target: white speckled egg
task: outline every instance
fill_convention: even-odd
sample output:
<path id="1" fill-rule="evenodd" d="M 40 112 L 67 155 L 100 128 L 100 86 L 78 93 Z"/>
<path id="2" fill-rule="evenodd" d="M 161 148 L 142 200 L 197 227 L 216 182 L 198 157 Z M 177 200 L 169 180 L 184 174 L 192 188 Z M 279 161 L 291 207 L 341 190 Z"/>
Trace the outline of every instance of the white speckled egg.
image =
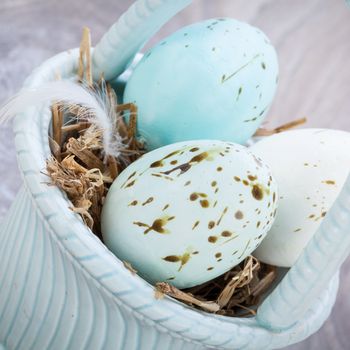
<path id="1" fill-rule="evenodd" d="M 257 247 L 269 229 L 274 219 L 277 202 L 277 187 L 268 167 L 245 147 L 236 144 L 219 141 L 202 140 L 185 142 L 169 145 L 146 154 L 123 171 L 110 188 L 103 208 L 102 219 L 102 232 L 105 243 L 117 257 L 130 263 L 144 278 L 152 283 L 163 281 L 170 282 L 180 288 L 191 287 L 215 278 L 239 263 Z"/>
<path id="2" fill-rule="evenodd" d="M 221 18 L 208 20 L 185 27 L 165 39 L 145 54 L 136 67 L 127 84 L 124 96 L 124 102 L 133 102 L 137 104 L 139 113 L 138 126 L 139 133 L 147 142 L 148 149 L 152 149 L 176 142 L 197 139 L 218 139 L 242 144 L 252 136 L 263 120 L 274 96 L 278 77 L 278 65 L 276 53 L 266 36 L 260 30 L 245 23 L 230 18 Z"/>
<path id="3" fill-rule="evenodd" d="M 277 216 L 272 228 L 254 254 L 259 259 L 267 263 L 278 266 L 289 267 L 293 265 L 310 239 L 317 230 L 323 219 L 339 194 L 342 187 L 350 170 L 350 133 L 336 130 L 316 129 L 304 129 L 281 133 L 264 139 L 251 147 L 251 151 L 260 156 L 268 163 L 278 183 L 280 196 Z"/>

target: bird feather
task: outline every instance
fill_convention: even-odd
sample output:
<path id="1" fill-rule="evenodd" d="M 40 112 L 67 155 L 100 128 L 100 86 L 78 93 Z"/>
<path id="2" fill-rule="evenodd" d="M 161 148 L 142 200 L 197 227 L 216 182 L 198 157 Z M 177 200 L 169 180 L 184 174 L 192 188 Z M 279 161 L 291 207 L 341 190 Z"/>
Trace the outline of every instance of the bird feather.
<path id="1" fill-rule="evenodd" d="M 86 120 L 102 130 L 103 134 L 103 144 L 106 155 L 110 155 L 118 158 L 125 146 L 122 138 L 116 130 L 116 113 L 112 109 L 106 91 L 106 87 L 102 83 L 102 88 L 95 87 L 91 88 L 68 80 L 60 80 L 46 83 L 38 87 L 22 89 L 19 93 L 12 97 L 0 110 L 0 125 L 11 119 L 20 113 L 25 112 L 28 107 L 39 106 L 45 103 L 54 102 L 64 105 L 64 109 L 69 110 L 77 105 L 83 106 L 83 112 L 76 117 Z"/>

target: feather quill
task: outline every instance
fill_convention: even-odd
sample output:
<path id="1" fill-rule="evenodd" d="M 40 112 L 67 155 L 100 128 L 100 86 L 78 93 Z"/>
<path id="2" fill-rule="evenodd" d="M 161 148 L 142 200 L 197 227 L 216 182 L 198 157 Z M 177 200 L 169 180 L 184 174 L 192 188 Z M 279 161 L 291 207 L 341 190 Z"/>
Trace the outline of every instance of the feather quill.
<path id="1" fill-rule="evenodd" d="M 118 158 L 126 146 L 116 129 L 116 113 L 112 108 L 107 95 L 105 83 L 101 88 L 90 89 L 85 86 L 66 80 L 61 81 L 49 82 L 36 88 L 24 89 L 8 101 L 0 110 L 0 125 L 6 122 L 14 117 L 18 114 L 24 112 L 28 107 L 37 106 L 53 101 L 58 103 L 68 110 L 77 105 L 84 107 L 77 117 L 87 121 L 93 124 L 103 132 L 103 144 L 106 155 L 110 155 Z"/>

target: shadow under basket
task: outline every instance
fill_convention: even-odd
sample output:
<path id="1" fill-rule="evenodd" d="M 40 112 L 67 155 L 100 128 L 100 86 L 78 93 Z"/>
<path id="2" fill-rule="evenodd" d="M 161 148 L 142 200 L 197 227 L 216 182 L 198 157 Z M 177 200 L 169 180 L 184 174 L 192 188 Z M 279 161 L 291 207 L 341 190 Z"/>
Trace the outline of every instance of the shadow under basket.
<path id="1" fill-rule="evenodd" d="M 31 108 L 23 115 L 17 116 L 14 126 L 18 163 L 23 179 L 23 185 L 7 216 L 0 227 L 0 344 L 7 349 L 110 349 L 118 350 L 183 349 L 276 349 L 301 341 L 318 330 L 329 315 L 335 300 L 338 287 L 338 273 L 335 274 L 322 294 L 306 307 L 304 317 L 288 327 L 267 322 L 263 314 L 274 311 L 284 313 L 269 295 L 254 318 L 234 318 L 205 313 L 185 305 L 169 297 L 159 300 L 154 298 L 154 288 L 140 277 L 133 275 L 124 266 L 83 223 L 79 216 L 69 209 L 69 201 L 57 187 L 47 185 L 49 178 L 42 173 L 46 166 L 46 160 L 50 155 L 48 139 L 51 117 L 50 109 L 46 106 L 41 108 Z M 26 81 L 25 87 L 35 87 L 54 79 L 58 71 L 64 79 L 75 76 L 78 62 L 78 50 L 74 49 L 60 54 L 43 63 Z M 288 304 L 288 291 L 279 284 L 273 293 L 280 293 Z"/>

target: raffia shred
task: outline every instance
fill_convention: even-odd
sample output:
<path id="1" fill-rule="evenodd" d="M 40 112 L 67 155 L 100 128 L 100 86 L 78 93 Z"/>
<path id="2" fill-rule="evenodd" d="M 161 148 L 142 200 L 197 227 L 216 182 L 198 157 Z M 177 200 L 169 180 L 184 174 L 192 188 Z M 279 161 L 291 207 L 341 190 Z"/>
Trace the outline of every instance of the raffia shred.
<path id="1" fill-rule="evenodd" d="M 228 316 L 237 316 L 242 317 L 255 315 L 257 306 L 262 296 L 270 287 L 277 277 L 277 273 L 276 268 L 259 262 L 256 258 L 249 256 L 243 262 L 226 273 L 204 284 L 184 290 L 180 290 L 168 283 L 161 282 L 156 284 L 155 291 L 170 296 L 191 306 L 194 306 L 205 311 Z"/>
<path id="2" fill-rule="evenodd" d="M 55 103 L 51 106 L 52 114 L 52 132 L 49 136 L 49 142 L 52 153 L 52 157 L 47 160 L 46 171 L 50 178 L 50 184 L 56 186 L 65 192 L 71 203 L 71 210 L 81 216 L 82 220 L 95 234 L 101 238 L 100 224 L 101 210 L 108 191 L 113 181 L 125 167 L 137 159 L 145 152 L 144 146 L 136 137 L 136 131 L 138 112 L 136 104 L 124 104 L 118 105 L 116 93 L 102 75 L 97 83 L 102 92 L 106 92 L 108 106 L 112 111 L 115 122 L 116 129 L 126 146 L 118 158 L 105 155 L 103 147 L 103 131 L 80 117 L 86 112 L 82 106 L 72 105 L 66 108 Z M 162 299 L 167 295 L 191 306 L 207 312 L 236 317 L 252 316 L 266 291 L 270 288 L 277 276 L 276 268 L 259 262 L 256 258 L 249 256 L 240 264 L 221 276 L 201 285 L 185 290 L 179 290 L 169 283 L 161 282 L 155 285 L 155 299 Z M 89 28 L 84 28 L 81 43 L 77 74 L 77 80 L 85 86 L 93 88 L 91 56 L 91 38 Z M 307 119 L 303 118 L 270 130 L 261 127 L 254 136 L 267 136 L 287 130 L 305 123 Z M 124 266 L 133 274 L 138 273 L 128 262 L 124 262 Z M 126 123 L 126 114 L 128 118 Z"/>

